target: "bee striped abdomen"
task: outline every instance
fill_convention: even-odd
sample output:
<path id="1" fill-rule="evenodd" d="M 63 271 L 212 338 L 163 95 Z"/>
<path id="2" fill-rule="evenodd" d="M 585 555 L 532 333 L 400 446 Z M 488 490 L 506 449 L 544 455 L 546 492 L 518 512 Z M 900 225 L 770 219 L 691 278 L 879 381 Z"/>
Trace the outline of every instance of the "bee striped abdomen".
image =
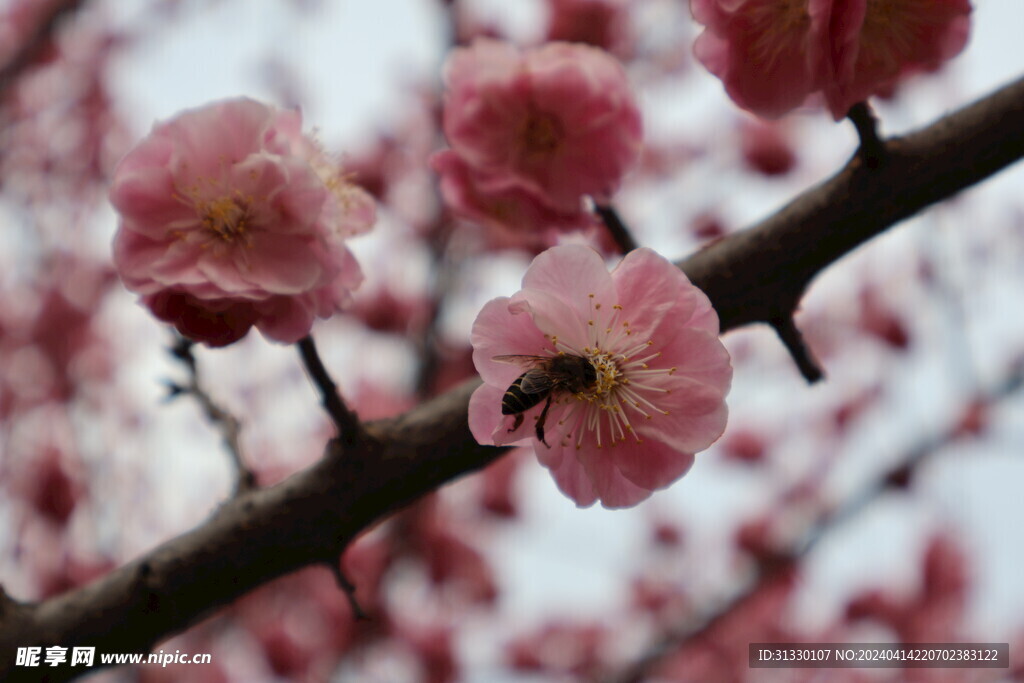
<path id="1" fill-rule="evenodd" d="M 517 378 L 508 388 L 503 396 L 502 403 L 502 414 L 507 415 L 512 415 L 521 413 L 526 411 L 540 403 L 545 397 L 548 392 L 528 394 L 522 391 L 521 384 L 527 373 L 525 373 Z"/>

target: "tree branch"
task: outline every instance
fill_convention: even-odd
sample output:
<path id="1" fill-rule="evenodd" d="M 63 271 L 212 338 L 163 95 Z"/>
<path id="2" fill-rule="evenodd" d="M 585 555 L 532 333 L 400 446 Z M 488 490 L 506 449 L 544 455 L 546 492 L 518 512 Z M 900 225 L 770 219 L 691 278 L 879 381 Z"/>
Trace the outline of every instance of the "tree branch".
<path id="1" fill-rule="evenodd" d="M 847 119 L 851 121 L 855 127 L 860 141 L 860 146 L 857 153 L 869 168 L 878 168 L 884 161 L 885 147 L 878 131 L 878 122 L 869 104 L 864 101 L 854 105 L 847 114 Z"/>
<path id="2" fill-rule="evenodd" d="M 880 169 L 866 169 L 857 155 L 836 175 L 799 195 L 782 209 L 751 228 L 718 241 L 678 263 L 687 276 L 708 295 L 720 316 L 722 331 L 791 315 L 809 282 L 827 266 L 896 223 L 979 182 L 1024 157 L 1024 127 L 1017 122 L 1024 120 L 1024 78 L 1019 80 L 917 132 L 885 141 L 886 164 Z"/>
<path id="3" fill-rule="evenodd" d="M 17 646 L 92 645 L 100 652 L 143 651 L 204 618 L 214 610 L 271 579 L 307 565 L 336 558 L 337 550 L 378 519 L 448 482 L 483 467 L 502 455 L 503 449 L 477 445 L 467 426 L 467 401 L 479 380 L 473 380 L 399 417 L 365 424 L 366 438 L 344 450 L 332 440 L 323 460 L 276 486 L 243 494 L 225 503 L 207 522 L 86 586 L 36 604 L 0 603 L 0 679 L 13 680 L 27 672 L 36 680 L 42 672 L 59 681 L 76 670 L 65 666 L 49 671 L 13 667 Z M 880 169 L 867 170 L 856 156 L 834 177 L 800 195 L 782 210 L 752 228 L 710 245 L 679 264 L 692 281 L 706 292 L 719 314 L 723 332 L 750 323 L 790 318 L 808 283 L 829 264 L 895 223 L 978 182 L 1024 156 L 1024 83 L 1023 79 L 917 133 L 885 142 L 887 161 Z"/>
<path id="4" fill-rule="evenodd" d="M 595 211 L 608 230 L 610 235 L 622 254 L 626 254 L 638 248 L 638 244 L 630 231 L 615 209 L 610 205 L 604 205 L 596 204 Z"/>
<path id="5" fill-rule="evenodd" d="M 338 392 L 337 387 L 323 363 L 319 355 L 312 336 L 308 335 L 297 342 L 297 346 L 302 360 L 312 381 L 320 392 L 322 405 L 332 420 L 340 436 L 347 443 L 353 443 L 361 437 L 361 425 L 356 414 L 351 411 Z"/>

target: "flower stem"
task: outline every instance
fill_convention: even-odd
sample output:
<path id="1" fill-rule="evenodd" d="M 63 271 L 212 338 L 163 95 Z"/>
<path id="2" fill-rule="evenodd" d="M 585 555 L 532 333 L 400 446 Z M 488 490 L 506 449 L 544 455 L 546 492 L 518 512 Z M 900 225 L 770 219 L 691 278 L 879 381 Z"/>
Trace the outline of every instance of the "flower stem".
<path id="1" fill-rule="evenodd" d="M 350 442 L 354 441 L 361 432 L 361 426 L 355 413 L 350 411 L 338 392 L 335 384 L 330 376 L 319 355 L 314 342 L 311 336 L 306 336 L 298 342 L 298 348 L 303 362 L 313 382 L 321 392 L 322 404 L 338 430 L 340 436 Z"/>
<path id="2" fill-rule="evenodd" d="M 854 105 L 847 114 L 847 118 L 852 122 L 856 129 L 860 140 L 858 154 L 864 161 L 868 168 L 877 169 L 883 164 L 886 156 L 886 148 L 878 133 L 878 122 L 870 106 L 865 100 Z"/>
<path id="3" fill-rule="evenodd" d="M 173 357 L 186 366 L 189 374 L 188 384 L 183 385 L 171 384 L 171 397 L 182 394 L 189 394 L 197 400 L 207 417 L 220 431 L 225 444 L 235 466 L 237 475 L 236 484 L 236 494 L 253 489 L 256 483 L 253 471 L 248 468 L 244 460 L 240 443 L 241 421 L 230 412 L 218 404 L 201 384 L 197 362 L 193 353 L 194 342 L 184 337 L 179 336 L 170 350 Z"/>
<path id="4" fill-rule="evenodd" d="M 370 618 L 360 605 L 355 595 L 356 591 L 356 587 L 348 578 L 345 574 L 341 566 L 341 560 L 340 556 L 336 562 L 327 562 L 328 566 L 334 575 L 337 585 L 344 593 L 348 601 L 354 617 L 360 621 L 368 621 Z"/>
<path id="5" fill-rule="evenodd" d="M 770 325 L 774 328 L 782 342 L 789 352 L 804 378 L 810 383 L 814 383 L 824 378 L 824 374 L 817 361 L 813 356 L 803 339 L 802 334 L 796 326 L 791 316 L 781 316 L 770 321 Z"/>
<path id="6" fill-rule="evenodd" d="M 609 231 L 610 235 L 623 254 L 626 254 L 635 249 L 639 246 L 633 237 L 631 233 L 614 208 L 609 205 L 595 205 L 595 210 Z"/>

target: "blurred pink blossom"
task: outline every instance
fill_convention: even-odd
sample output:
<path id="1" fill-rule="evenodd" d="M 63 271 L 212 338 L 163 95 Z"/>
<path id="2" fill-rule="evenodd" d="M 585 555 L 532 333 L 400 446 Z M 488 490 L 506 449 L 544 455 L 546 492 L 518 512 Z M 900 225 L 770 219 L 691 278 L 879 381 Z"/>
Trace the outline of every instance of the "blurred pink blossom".
<path id="1" fill-rule="evenodd" d="M 558 681 L 569 675 L 573 680 L 601 680 L 607 673 L 611 635 L 608 628 L 600 623 L 552 621 L 524 634 L 506 644 L 505 655 L 509 666 L 513 671 L 558 674 Z"/>
<path id="2" fill-rule="evenodd" d="M 415 515 L 410 516 L 410 528 L 407 540 L 410 547 L 424 563 L 430 580 L 435 585 L 448 587 L 451 600 L 456 595 L 470 603 L 493 604 L 499 596 L 499 587 L 492 568 L 486 556 L 466 539 L 465 530 L 458 527 L 438 503 L 437 496 L 431 496 L 421 502 Z"/>
<path id="3" fill-rule="evenodd" d="M 516 477 L 521 465 L 524 461 L 520 456 L 525 455 L 525 451 L 518 449 L 494 462 L 482 470 L 480 477 L 481 490 L 479 498 L 479 504 L 480 512 L 509 519 L 519 516 L 518 496 L 516 494 Z"/>
<path id="4" fill-rule="evenodd" d="M 546 40 L 551 41 L 562 41 L 576 43 L 583 43 L 598 47 L 620 56 L 626 56 L 632 51 L 631 38 L 629 27 L 630 17 L 626 0 L 548 0 L 550 15 Z"/>
<path id="5" fill-rule="evenodd" d="M 455 636 L 453 627 L 440 624 L 414 624 L 407 620 L 397 619 L 395 626 L 396 636 L 407 644 L 420 662 L 423 674 L 420 680 L 424 683 L 451 683 L 462 679 L 460 662 L 455 646 Z"/>
<path id="6" fill-rule="evenodd" d="M 115 264 L 123 281 L 156 316 L 175 325 L 186 336 L 213 346 L 223 346 L 243 337 L 254 324 L 268 339 L 291 344 L 308 334 L 315 317 L 327 318 L 349 303 L 351 290 L 360 284 L 363 276 L 344 239 L 369 230 L 375 219 L 375 203 L 366 192 L 352 184 L 301 131 L 301 117 L 298 111 L 281 111 L 249 99 L 235 99 L 184 112 L 168 122 L 157 124 L 152 133 L 122 160 L 115 173 L 109 198 L 122 217 L 114 242 Z"/>
<path id="7" fill-rule="evenodd" d="M 723 440 L 722 449 L 722 454 L 726 457 L 739 462 L 751 464 L 763 461 L 770 446 L 768 437 L 756 430 L 748 427 L 731 430 L 729 436 Z"/>
<path id="8" fill-rule="evenodd" d="M 812 93 L 822 93 L 835 120 L 845 117 L 851 106 L 875 94 L 889 95 L 898 80 L 911 73 L 934 70 L 963 49 L 969 33 L 970 0 L 894 0 L 887 2 L 864 0 L 690 0 L 695 19 L 706 27 L 694 46 L 696 57 L 714 74 L 721 79 L 730 97 L 741 107 L 766 118 L 775 118 L 803 104 Z"/>
<path id="9" fill-rule="evenodd" d="M 623 68 L 605 52 L 591 46 L 555 42 L 525 51 L 495 40 L 478 39 L 469 47 L 455 50 L 445 66 L 444 132 L 452 150 L 471 170 L 475 187 L 493 196 L 516 189 L 537 195 L 552 211 L 572 214 L 580 211 L 582 198 L 589 195 L 597 202 L 607 202 L 639 155 L 642 133 L 641 117 Z"/>
<path id="10" fill-rule="evenodd" d="M 722 81 L 729 96 L 738 106 L 764 117 L 777 117 L 802 104 L 809 94 L 819 87 L 823 60 L 822 26 L 827 23 L 832 0 L 691 0 L 691 10 L 696 20 L 708 28 L 697 38 L 694 48 L 696 57 L 710 71 Z"/>
<path id="11" fill-rule="evenodd" d="M 797 158 L 787 132 L 780 123 L 749 120 L 743 120 L 739 127 L 739 136 L 740 150 L 744 161 L 748 167 L 766 176 L 776 176 L 788 174 L 797 163 Z"/>
<path id="12" fill-rule="evenodd" d="M 485 305 L 473 327 L 474 362 L 485 383 L 471 397 L 469 412 L 470 429 L 480 443 L 502 445 L 532 440 L 539 461 L 550 469 L 560 489 L 582 507 L 599 500 L 608 508 L 632 506 L 682 476 L 693 463 L 693 453 L 710 446 L 724 431 L 727 413 L 724 399 L 733 375 L 728 353 L 718 339 L 718 318 L 706 296 L 674 265 L 648 248 L 630 252 L 610 274 L 596 251 L 581 245 L 566 245 L 547 250 L 536 258 L 523 278 L 523 289 L 511 297 L 496 298 Z M 584 358 L 593 371 L 594 380 L 579 387 L 553 388 L 548 399 L 518 415 L 502 414 L 504 393 L 525 371 L 520 362 L 509 362 L 508 357 L 549 359 L 570 356 Z M 546 409 L 546 435 L 543 442 L 535 426 Z"/>
<path id="13" fill-rule="evenodd" d="M 955 537 L 939 531 L 930 538 L 921 559 L 921 582 L 916 590 L 902 594 L 886 589 L 869 589 L 857 595 L 847 603 L 845 617 L 850 622 L 872 619 L 890 626 L 903 643 L 924 642 L 954 642 L 962 639 L 961 628 L 973 582 L 971 568 L 965 550 Z"/>
<path id="14" fill-rule="evenodd" d="M 845 2 L 834 0 L 828 30 L 828 66 L 823 84 L 828 107 L 837 120 L 845 116 L 850 107 L 872 95 L 890 95 L 899 79 L 914 73 L 937 70 L 941 65 L 961 52 L 969 37 L 971 4 L 968 0 L 891 0 L 887 2 L 864 0 Z"/>
<path id="15" fill-rule="evenodd" d="M 488 183 L 488 176 L 477 172 L 455 152 L 445 149 L 431 158 L 431 165 L 440 175 L 440 190 L 446 204 L 458 215 L 487 228 L 511 241 L 527 247 L 536 246 L 540 249 L 556 244 L 558 232 L 587 229 L 595 225 L 597 219 L 580 204 L 573 210 L 562 210 L 549 206 L 541 195 L 523 186 L 505 184 L 501 179 L 496 183 Z M 496 185 L 496 189 L 490 189 L 491 184 Z"/>

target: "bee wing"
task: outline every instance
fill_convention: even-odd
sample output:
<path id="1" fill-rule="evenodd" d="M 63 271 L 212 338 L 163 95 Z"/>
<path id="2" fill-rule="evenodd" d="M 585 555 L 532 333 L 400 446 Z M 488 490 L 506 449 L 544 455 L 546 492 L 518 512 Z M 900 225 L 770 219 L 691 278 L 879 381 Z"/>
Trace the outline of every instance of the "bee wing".
<path id="1" fill-rule="evenodd" d="M 532 355 L 500 355 L 492 357 L 492 360 L 502 363 L 512 364 L 516 364 L 524 366 L 528 366 L 535 365 L 537 362 L 549 360 L 548 357 Z"/>
<path id="2" fill-rule="evenodd" d="M 539 370 L 529 370 L 521 377 L 519 387 L 524 394 L 536 394 L 551 390 L 555 384 L 554 377 L 549 373 Z"/>

